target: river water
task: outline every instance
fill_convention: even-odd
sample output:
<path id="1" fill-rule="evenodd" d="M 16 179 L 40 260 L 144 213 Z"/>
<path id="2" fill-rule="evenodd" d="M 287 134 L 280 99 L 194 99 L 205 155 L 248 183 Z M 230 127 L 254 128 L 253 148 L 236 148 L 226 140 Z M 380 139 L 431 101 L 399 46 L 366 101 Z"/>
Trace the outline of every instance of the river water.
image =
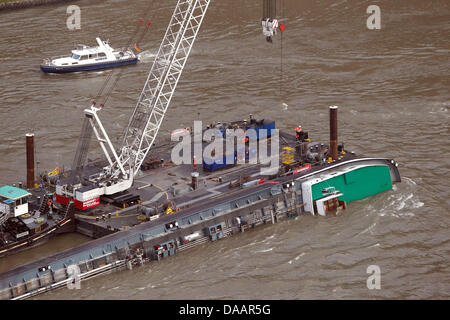
<path id="1" fill-rule="evenodd" d="M 62 289 L 37 297 L 41 299 L 227 299 L 425 298 L 450 298 L 449 248 L 449 112 L 449 49 L 450 13 L 449 2 L 444 0 L 426 1 L 411 0 L 377 1 L 381 11 L 381 30 L 368 30 L 366 8 L 374 1 L 345 1 L 282 0 L 279 12 L 286 29 L 283 35 L 283 73 L 280 77 L 281 56 L 280 33 L 271 45 L 265 41 L 260 30 L 261 6 L 255 1 L 217 0 L 212 2 L 159 134 L 165 140 L 170 130 L 191 125 L 198 118 L 206 122 L 242 119 L 252 113 L 258 118 L 274 118 L 279 128 L 292 131 L 300 122 L 315 140 L 328 141 L 328 105 L 339 105 L 339 140 L 344 141 L 347 149 L 366 156 L 391 157 L 397 160 L 403 180 L 390 191 L 350 204 L 348 210 L 336 217 L 303 216 L 268 227 L 261 227 L 225 240 L 188 250 L 160 263 L 99 277 L 83 283 L 80 290 Z M 111 71 L 46 76 L 38 69 L 43 57 L 65 54 L 77 43 L 95 44 L 95 36 L 110 39 L 112 46 L 125 46 L 149 5 L 152 25 L 140 44 L 143 63 L 123 68 L 120 80 L 100 116 L 114 142 L 120 137 L 131 114 L 165 30 L 176 1 L 119 0 L 99 1 L 84 0 L 75 2 L 81 9 L 81 30 L 69 31 L 66 26 L 66 4 L 45 6 L 0 13 L 0 155 L 0 184 L 15 183 L 25 178 L 25 133 L 34 132 L 40 171 L 71 164 L 81 125 L 83 108 L 88 107 Z M 0 260 L 1 271 L 22 263 L 28 258 L 46 255 L 88 240 L 84 236 L 70 235 L 60 237 L 36 249 Z M 369 265 L 378 265 L 381 271 L 381 290 L 368 290 L 366 283 Z"/>

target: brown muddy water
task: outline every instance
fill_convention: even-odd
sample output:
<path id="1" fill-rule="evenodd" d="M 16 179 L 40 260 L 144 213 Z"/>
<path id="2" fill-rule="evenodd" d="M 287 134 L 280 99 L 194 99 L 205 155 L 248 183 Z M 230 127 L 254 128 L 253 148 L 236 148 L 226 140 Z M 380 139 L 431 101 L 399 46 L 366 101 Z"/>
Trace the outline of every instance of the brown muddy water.
<path id="1" fill-rule="evenodd" d="M 395 158 L 398 162 L 403 181 L 388 192 L 351 204 L 345 213 L 331 218 L 304 216 L 268 227 L 262 227 L 219 242 L 203 245 L 156 264 L 99 277 L 83 283 L 80 290 L 62 289 L 37 297 L 41 299 L 263 299 L 450 298 L 449 133 L 449 58 L 450 10 L 448 1 L 399 0 L 395 1 L 282 1 L 282 21 L 287 26 L 283 36 L 283 80 L 280 94 L 280 34 L 272 44 L 265 42 L 260 29 L 261 7 L 258 1 L 217 0 L 212 2 L 165 119 L 160 138 L 167 139 L 169 130 L 190 126 L 198 117 L 205 122 L 244 119 L 251 113 L 256 117 L 275 119 L 279 128 L 292 131 L 299 123 L 317 140 L 328 141 L 328 105 L 339 105 L 339 138 L 348 149 L 367 156 Z M 111 136 L 119 139 L 131 114 L 176 2 L 136 0 L 84 1 L 75 2 L 81 9 L 81 30 L 71 31 L 66 28 L 67 4 L 45 6 L 0 13 L 0 184 L 15 183 L 25 178 L 25 133 L 34 132 L 40 171 L 71 164 L 83 114 L 111 71 L 46 76 L 38 69 L 43 57 L 65 54 L 77 43 L 95 44 L 96 35 L 109 40 L 113 46 L 125 46 L 150 3 L 151 29 L 141 42 L 143 63 L 123 68 L 122 77 L 100 116 Z M 0 260 L 2 270 L 86 241 L 84 236 L 70 235 L 57 238 L 39 248 Z M 371 31 L 366 28 L 367 6 L 377 3 L 381 10 L 381 30 Z M 381 270 L 381 290 L 367 290 L 368 265 L 378 265 Z"/>

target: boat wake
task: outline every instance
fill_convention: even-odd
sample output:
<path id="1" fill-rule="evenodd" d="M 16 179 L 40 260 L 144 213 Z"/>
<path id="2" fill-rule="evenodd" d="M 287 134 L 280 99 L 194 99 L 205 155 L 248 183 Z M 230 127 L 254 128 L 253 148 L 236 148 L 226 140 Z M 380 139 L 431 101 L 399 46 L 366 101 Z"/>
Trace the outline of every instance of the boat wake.
<path id="1" fill-rule="evenodd" d="M 138 59 L 139 57 L 140 62 L 145 63 L 149 63 L 154 61 L 154 59 L 156 56 L 157 55 L 156 52 L 152 52 L 148 50 L 145 50 L 138 54 Z"/>
<path id="2" fill-rule="evenodd" d="M 296 256 L 293 260 L 289 260 L 288 263 L 288 264 L 292 264 L 294 261 L 298 261 L 299 259 L 305 255 L 305 252 L 302 252 L 302 253 Z"/>
<path id="3" fill-rule="evenodd" d="M 255 251 L 255 253 L 262 253 L 269 252 L 273 250 L 273 248 L 267 248 L 269 249 L 264 249 Z"/>
<path id="4" fill-rule="evenodd" d="M 401 186 L 403 190 L 401 192 L 389 195 L 387 200 L 383 209 L 379 211 L 379 215 L 382 216 L 388 215 L 398 217 L 411 217 L 415 215 L 411 209 L 416 209 L 425 205 L 414 192 L 417 191 L 417 183 L 413 180 L 409 178 L 404 177 L 405 184 Z M 394 185 L 392 189 L 396 192 L 399 187 L 396 185 Z"/>

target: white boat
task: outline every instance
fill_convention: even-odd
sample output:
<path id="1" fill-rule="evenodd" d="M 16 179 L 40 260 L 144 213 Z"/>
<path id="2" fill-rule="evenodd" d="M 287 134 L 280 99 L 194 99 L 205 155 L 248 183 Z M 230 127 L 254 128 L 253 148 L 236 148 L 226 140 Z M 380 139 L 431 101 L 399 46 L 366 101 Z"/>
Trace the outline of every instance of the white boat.
<path id="1" fill-rule="evenodd" d="M 138 63 L 138 57 L 136 53 L 129 48 L 116 50 L 112 48 L 107 41 L 103 41 L 97 37 L 96 40 L 99 46 L 91 47 L 84 45 L 79 45 L 73 50 L 71 55 L 56 57 L 44 60 L 40 67 L 43 72 L 48 73 L 63 73 L 111 68 L 126 65 Z"/>

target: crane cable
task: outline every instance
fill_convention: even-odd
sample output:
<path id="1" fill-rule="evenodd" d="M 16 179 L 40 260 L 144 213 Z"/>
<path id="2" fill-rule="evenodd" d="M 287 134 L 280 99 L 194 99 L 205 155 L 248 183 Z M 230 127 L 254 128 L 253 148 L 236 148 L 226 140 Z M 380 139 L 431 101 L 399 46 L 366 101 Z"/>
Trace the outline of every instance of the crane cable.
<path id="1" fill-rule="evenodd" d="M 114 74 L 114 72 L 111 72 L 108 76 L 106 80 L 104 82 L 102 86 L 97 94 L 95 98 L 99 98 L 102 94 L 107 85 Z M 136 34 L 137 34 L 140 28 L 141 24 L 140 22 L 137 27 L 135 32 L 130 36 L 130 38 L 127 43 L 127 46 L 129 46 L 129 44 L 132 40 L 135 35 Z"/>
<path id="2" fill-rule="evenodd" d="M 283 82 L 283 32 L 281 31 L 280 49 L 280 98 L 282 103 L 283 101 L 283 96 L 282 91 L 283 85 L 282 80 Z"/>
<path id="3" fill-rule="evenodd" d="M 101 105 L 104 106 L 106 103 L 112 92 L 116 86 L 124 72 L 124 69 L 121 69 L 121 70 L 117 72 L 117 76 L 110 88 L 105 95 L 105 98 Z M 146 26 L 148 27 L 142 32 L 140 36 L 138 36 L 136 40 L 136 44 L 140 42 L 143 38 L 147 30 L 149 30 L 152 21 L 148 21 Z M 138 26 L 138 31 L 144 20 L 144 19 L 141 19 Z M 133 38 L 130 38 L 129 45 L 128 44 L 127 49 L 132 43 Z M 135 33 L 138 34 L 138 32 Z"/>
<path id="4" fill-rule="evenodd" d="M 280 49 L 280 97 L 281 105 L 287 108 L 287 104 L 283 102 L 284 98 L 283 93 L 283 38 L 284 24 L 280 23 L 279 27 L 281 32 Z M 284 0 L 280 0 L 280 21 L 284 16 Z"/>
<path id="5" fill-rule="evenodd" d="M 108 84 L 115 75 L 117 76 L 109 90 L 107 91 L 105 99 L 101 105 L 101 107 L 105 105 L 108 98 L 117 84 L 123 72 L 123 68 L 120 71 L 114 72 L 115 70 L 109 74 L 107 78 L 100 89 L 95 98 L 96 99 L 100 98 L 106 88 Z M 147 23 L 147 28 L 140 32 L 141 26 L 143 25 L 144 19 L 141 19 L 138 24 L 134 33 L 132 33 L 127 43 L 127 48 L 129 48 L 133 42 L 133 40 L 137 35 L 136 44 L 140 42 L 143 38 L 147 30 L 149 30 L 151 23 L 149 20 Z M 148 17 L 150 10 L 152 6 L 152 1 L 147 8 L 144 14 L 144 18 Z"/>

